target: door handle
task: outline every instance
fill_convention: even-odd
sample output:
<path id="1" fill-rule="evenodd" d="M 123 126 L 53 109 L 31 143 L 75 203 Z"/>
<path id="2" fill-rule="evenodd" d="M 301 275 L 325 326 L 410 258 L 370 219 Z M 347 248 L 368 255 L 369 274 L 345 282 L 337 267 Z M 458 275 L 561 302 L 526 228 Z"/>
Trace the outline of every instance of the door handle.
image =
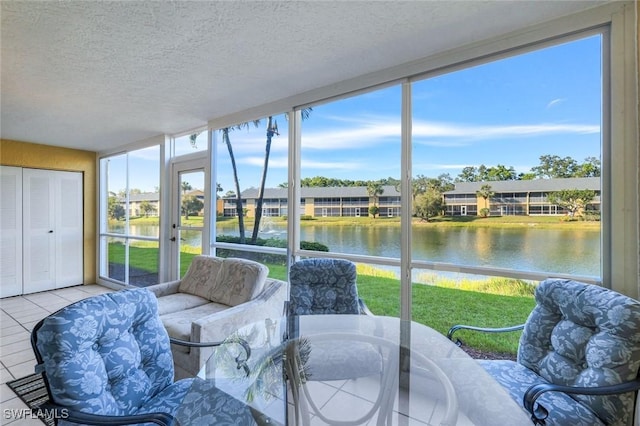
<path id="1" fill-rule="evenodd" d="M 54 232 L 53 230 L 49 230 L 48 233 L 50 233 L 50 234 Z"/>

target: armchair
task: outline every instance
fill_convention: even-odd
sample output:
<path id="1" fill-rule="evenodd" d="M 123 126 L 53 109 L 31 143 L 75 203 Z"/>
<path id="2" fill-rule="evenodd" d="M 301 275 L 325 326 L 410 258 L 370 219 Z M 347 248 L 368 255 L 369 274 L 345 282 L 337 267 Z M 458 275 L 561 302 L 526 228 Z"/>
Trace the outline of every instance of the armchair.
<path id="1" fill-rule="evenodd" d="M 194 257 L 183 279 L 145 287 L 157 297 L 159 315 L 170 337 L 194 343 L 188 346 L 172 345 L 175 376 L 178 379 L 195 376 L 214 351 L 206 345 L 198 345 L 199 342 L 222 341 L 238 329 L 261 319 L 274 319 L 281 318 L 287 292 L 287 283 L 280 280 L 269 278 L 267 266 L 251 260 L 236 258 L 223 258 L 205 255 L 199 255 Z"/>
<path id="2" fill-rule="evenodd" d="M 357 287 L 357 274 L 355 264 L 349 260 L 322 258 L 309 258 L 292 263 L 289 272 L 290 296 L 286 308 L 290 323 L 290 339 L 305 338 L 294 334 L 297 327 L 291 327 L 291 322 L 295 323 L 296 316 L 313 315 L 349 314 L 356 315 L 373 315 L 358 294 Z M 314 336 L 315 343 L 306 363 L 307 381 L 328 381 L 350 379 L 372 376 L 383 376 L 384 364 L 380 347 L 364 341 L 340 339 L 339 344 L 331 342 L 337 338 Z M 307 403 L 318 418 L 328 424 L 364 424 L 372 418 L 378 408 L 376 405 L 358 421 L 346 422 L 327 418 L 314 402 L 309 388 L 306 382 L 300 385 L 302 392 L 298 389 L 293 388 L 293 398 L 300 401 L 301 413 L 296 411 L 296 416 L 301 415 L 303 424 L 309 424 Z M 294 354 L 293 359 L 303 365 L 299 354 Z M 385 389 L 381 388 L 379 398 L 382 398 Z"/>
<path id="3" fill-rule="evenodd" d="M 316 258 L 311 258 L 298 261 L 292 264 L 289 271 L 290 293 L 290 299 L 288 304 L 289 314 L 296 315 L 319 314 L 372 314 L 362 299 L 358 296 L 357 285 L 357 274 L 355 264 L 351 261 L 340 259 Z"/>
<path id="4" fill-rule="evenodd" d="M 209 382 L 195 377 L 173 382 L 174 372 L 169 338 L 159 318 L 155 295 L 143 288 L 136 288 L 95 296 L 72 304 L 41 320 L 32 331 L 31 342 L 37 361 L 36 371 L 42 372 L 50 401 L 39 408 L 57 419 L 59 425 L 80 424 L 103 425 L 151 423 L 169 426 L 177 416 L 198 424 L 198 415 L 204 415 L 220 424 L 242 419 L 241 424 L 254 424 L 250 410 L 245 405 L 218 389 Z M 183 400 L 188 392 L 193 397 Z"/>
<path id="5" fill-rule="evenodd" d="M 535 293 L 536 306 L 524 325 L 495 329 L 458 325 L 451 328 L 447 336 L 452 340 L 454 332 L 463 329 L 485 332 L 497 332 L 523 330 L 518 347 L 517 361 L 503 360 L 480 360 L 483 367 L 529 412 L 534 425 L 630 425 L 634 414 L 636 392 L 640 387 L 639 371 L 640 365 L 640 302 L 606 288 L 563 279 L 546 279 L 539 284 Z"/>

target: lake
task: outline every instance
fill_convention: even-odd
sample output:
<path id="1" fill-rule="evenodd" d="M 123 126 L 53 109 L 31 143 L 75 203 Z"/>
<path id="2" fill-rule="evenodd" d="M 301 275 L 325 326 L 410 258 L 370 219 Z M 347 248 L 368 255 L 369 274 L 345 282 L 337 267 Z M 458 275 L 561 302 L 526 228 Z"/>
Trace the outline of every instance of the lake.
<path id="1" fill-rule="evenodd" d="M 529 228 L 424 227 L 414 227 L 412 235 L 413 259 L 464 265 L 483 266 L 542 272 L 549 272 L 593 276 L 600 276 L 600 232 L 596 230 L 576 230 L 540 229 L 533 226 Z M 400 226 L 381 227 L 306 225 L 301 227 L 301 240 L 319 242 L 328 246 L 332 252 L 400 258 Z M 267 222 L 260 234 L 262 238 L 286 238 L 286 229 L 284 225 Z M 158 225 L 132 225 L 132 234 L 158 237 Z M 186 231 L 182 234 L 183 244 L 200 246 L 200 232 Z M 225 226 L 219 223 L 217 232 L 227 235 L 237 235 L 237 225 Z"/>

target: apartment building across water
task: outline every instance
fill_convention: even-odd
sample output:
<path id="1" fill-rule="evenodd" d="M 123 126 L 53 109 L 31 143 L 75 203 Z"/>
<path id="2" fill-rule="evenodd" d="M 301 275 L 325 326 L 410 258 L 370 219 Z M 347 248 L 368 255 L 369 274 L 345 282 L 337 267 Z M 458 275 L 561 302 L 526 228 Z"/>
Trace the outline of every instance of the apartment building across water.
<path id="1" fill-rule="evenodd" d="M 444 193 L 445 215 L 478 215 L 482 208 L 488 208 L 491 215 L 564 215 L 568 212 L 561 207 L 550 203 L 547 198 L 549 193 L 564 190 L 593 190 L 596 196 L 587 206 L 587 210 L 600 211 L 600 177 L 588 178 L 545 179 L 480 182 L 461 182 L 455 184 L 455 189 Z M 303 215 L 314 217 L 367 217 L 370 206 L 378 205 L 380 217 L 394 217 L 400 215 L 400 192 L 393 186 L 383 186 L 383 193 L 375 198 L 368 194 L 367 187 L 301 187 L 301 211 Z M 266 188 L 263 203 L 263 216 L 287 216 L 287 202 L 288 190 L 284 188 Z M 251 188 L 242 192 L 243 208 L 247 217 L 254 217 L 258 189 Z M 236 207 L 235 198 L 223 198 L 218 200 L 218 211 L 227 217 L 236 215 Z M 490 185 L 493 196 L 486 200 L 477 194 L 483 185 Z"/>

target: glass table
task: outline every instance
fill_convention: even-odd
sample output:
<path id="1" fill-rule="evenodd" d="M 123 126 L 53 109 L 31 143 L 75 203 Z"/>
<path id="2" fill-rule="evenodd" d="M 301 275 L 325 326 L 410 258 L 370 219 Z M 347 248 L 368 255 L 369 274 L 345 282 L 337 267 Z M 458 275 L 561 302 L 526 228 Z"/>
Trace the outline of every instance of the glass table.
<path id="1" fill-rule="evenodd" d="M 228 343 L 219 347 L 201 369 L 199 376 L 248 406 L 257 425 L 407 425 L 412 424 L 443 425 L 525 425 L 531 423 L 527 414 L 478 363 L 439 332 L 419 323 L 402 321 L 394 317 L 359 315 L 310 315 L 263 320 L 242 328 L 227 339 Z"/>

